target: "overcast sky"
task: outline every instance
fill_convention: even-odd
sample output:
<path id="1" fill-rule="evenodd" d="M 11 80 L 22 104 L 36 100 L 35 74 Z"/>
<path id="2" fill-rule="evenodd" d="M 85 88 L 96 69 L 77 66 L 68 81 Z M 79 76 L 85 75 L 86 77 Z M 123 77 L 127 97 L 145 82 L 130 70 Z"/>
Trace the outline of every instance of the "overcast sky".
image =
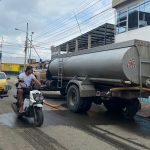
<path id="1" fill-rule="evenodd" d="M 7 57 L 6 55 L 14 57 L 17 56 L 23 56 L 24 45 L 25 39 L 25 35 L 26 25 L 27 21 L 29 24 L 29 38 L 32 31 L 34 32 L 33 39 L 33 44 L 35 45 L 38 52 L 43 59 L 48 59 L 50 55 L 50 45 L 57 45 L 65 41 L 81 34 L 79 31 L 75 17 L 75 13 L 81 28 L 82 33 L 100 25 L 106 22 L 114 22 L 114 14 L 113 10 L 109 10 L 111 6 L 111 0 L 63 0 L 65 1 L 59 0 L 0 0 L 0 36 L 4 38 L 3 49 L 3 56 Z M 38 58 L 33 50 L 32 55 L 33 58 Z M 108 11 L 101 15 L 101 12 L 108 9 Z M 24 31 L 16 31 L 15 28 L 18 28 Z"/>

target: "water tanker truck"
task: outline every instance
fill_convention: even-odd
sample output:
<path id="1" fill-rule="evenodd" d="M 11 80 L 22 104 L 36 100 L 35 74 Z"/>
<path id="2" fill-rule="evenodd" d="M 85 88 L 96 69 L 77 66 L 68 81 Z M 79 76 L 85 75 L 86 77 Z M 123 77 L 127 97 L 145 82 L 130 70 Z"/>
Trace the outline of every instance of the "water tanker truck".
<path id="1" fill-rule="evenodd" d="M 89 110 L 92 103 L 100 104 L 104 104 L 108 111 L 115 111 L 123 113 L 127 118 L 133 118 L 140 109 L 141 105 L 139 99 L 141 97 L 145 98 L 149 97 L 150 93 L 150 43 L 148 42 L 136 40 L 129 41 L 120 43 L 116 43 L 89 49 L 72 52 L 73 53 L 60 54 L 60 50 L 56 48 L 52 50 L 52 59 L 49 64 L 47 72 L 47 81 L 46 86 L 51 90 L 59 90 L 61 94 L 66 96 L 68 108 L 74 112 L 85 112 Z"/>

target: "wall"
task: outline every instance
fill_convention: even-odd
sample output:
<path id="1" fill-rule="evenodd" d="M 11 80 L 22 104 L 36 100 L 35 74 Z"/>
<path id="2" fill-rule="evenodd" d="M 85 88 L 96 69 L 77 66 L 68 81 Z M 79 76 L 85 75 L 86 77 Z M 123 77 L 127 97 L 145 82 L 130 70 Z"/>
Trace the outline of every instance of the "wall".
<path id="1" fill-rule="evenodd" d="M 115 43 L 121 42 L 129 40 L 138 39 L 148 41 L 150 41 L 150 38 L 149 34 L 150 30 L 150 26 L 146 26 L 146 27 L 136 29 L 122 33 L 115 35 Z M 124 3 L 124 4 L 116 8 L 116 11 L 119 11 L 126 8 L 136 5 L 140 3 L 144 2 L 144 0 L 134 0 L 132 1 L 127 2 L 129 3 Z"/>
<path id="2" fill-rule="evenodd" d="M 117 8 L 115 8 L 117 12 L 118 11 L 125 9 L 128 9 L 126 8 L 131 7 L 139 4 L 140 3 L 144 2 L 144 0 L 133 0 L 131 1 L 127 1 L 127 2 L 122 4 L 122 5 L 117 6 Z"/>
<path id="3" fill-rule="evenodd" d="M 126 1 L 128 0 L 112 0 L 112 7 L 115 7 L 125 2 Z"/>
<path id="4" fill-rule="evenodd" d="M 130 40 L 137 39 L 141 40 L 150 41 L 150 26 L 146 26 L 148 27 L 139 28 L 134 30 L 129 31 L 119 34 L 118 33 L 115 37 L 115 41 L 116 43 L 125 41 Z"/>

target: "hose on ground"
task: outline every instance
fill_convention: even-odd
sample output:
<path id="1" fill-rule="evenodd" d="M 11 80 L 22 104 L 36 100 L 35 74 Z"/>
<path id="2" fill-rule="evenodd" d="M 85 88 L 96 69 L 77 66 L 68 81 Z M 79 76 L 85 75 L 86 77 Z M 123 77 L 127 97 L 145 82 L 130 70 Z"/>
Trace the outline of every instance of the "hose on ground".
<path id="1" fill-rule="evenodd" d="M 49 102 L 44 101 L 44 104 L 52 108 L 59 109 L 57 108 L 63 107 L 64 104 L 57 105 L 48 103 Z"/>

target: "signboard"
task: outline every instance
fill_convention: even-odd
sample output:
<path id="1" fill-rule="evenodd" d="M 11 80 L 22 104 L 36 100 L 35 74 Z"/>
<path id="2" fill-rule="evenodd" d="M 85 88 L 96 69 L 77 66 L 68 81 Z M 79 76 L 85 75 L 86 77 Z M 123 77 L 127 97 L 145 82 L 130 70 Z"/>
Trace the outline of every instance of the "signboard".
<path id="1" fill-rule="evenodd" d="M 115 7 L 129 0 L 112 0 L 112 7 Z"/>
<path id="2" fill-rule="evenodd" d="M 5 71 L 12 71 L 12 64 L 3 64 L 2 66 L 2 70 Z"/>
<path id="3" fill-rule="evenodd" d="M 0 71 L 2 71 L 2 52 L 0 52 Z"/>

